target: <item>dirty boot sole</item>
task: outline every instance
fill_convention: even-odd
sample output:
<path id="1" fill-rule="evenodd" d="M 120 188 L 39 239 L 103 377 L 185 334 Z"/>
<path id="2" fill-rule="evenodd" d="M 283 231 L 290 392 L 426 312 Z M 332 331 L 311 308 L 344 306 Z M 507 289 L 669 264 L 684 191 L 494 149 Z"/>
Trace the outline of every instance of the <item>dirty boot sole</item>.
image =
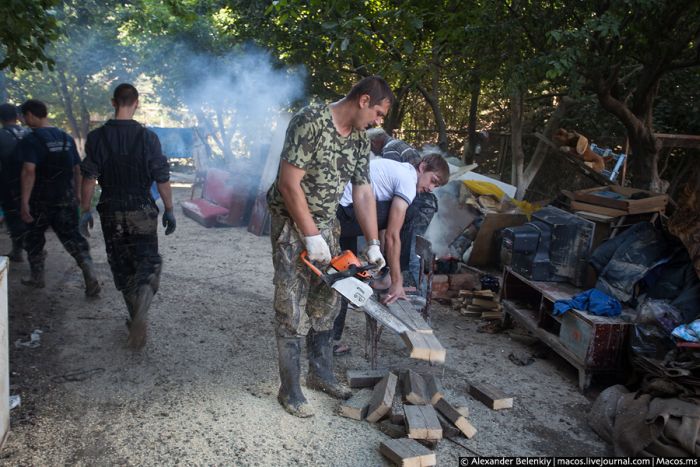
<path id="1" fill-rule="evenodd" d="M 297 417 L 302 418 L 308 418 L 314 416 L 315 414 L 310 404 L 305 400 L 295 403 L 291 402 L 288 395 L 287 397 L 279 392 L 277 397 L 278 401 L 287 412 Z"/>
<path id="2" fill-rule="evenodd" d="M 308 373 L 306 380 L 306 386 L 311 389 L 321 391 L 335 398 L 343 400 L 349 399 L 352 395 L 352 392 L 349 387 L 337 381 L 333 382 L 326 381 L 311 373 Z"/>
<path id="3" fill-rule="evenodd" d="M 147 322 L 144 320 L 135 320 L 127 325 L 129 329 L 129 334 L 127 344 L 131 349 L 136 350 L 140 350 L 145 346 L 147 338 Z"/>

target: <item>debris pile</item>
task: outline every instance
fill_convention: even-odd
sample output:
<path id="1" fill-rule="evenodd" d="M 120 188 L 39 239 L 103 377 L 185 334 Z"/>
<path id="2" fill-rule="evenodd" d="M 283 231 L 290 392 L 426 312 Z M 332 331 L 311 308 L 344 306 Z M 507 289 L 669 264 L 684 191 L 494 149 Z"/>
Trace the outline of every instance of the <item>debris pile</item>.
<path id="1" fill-rule="evenodd" d="M 463 290 L 459 292 L 459 297 L 452 300 L 452 307 L 464 316 L 473 317 L 477 317 L 489 320 L 498 320 L 502 319 L 503 315 L 501 306 L 495 293 L 490 290 Z"/>

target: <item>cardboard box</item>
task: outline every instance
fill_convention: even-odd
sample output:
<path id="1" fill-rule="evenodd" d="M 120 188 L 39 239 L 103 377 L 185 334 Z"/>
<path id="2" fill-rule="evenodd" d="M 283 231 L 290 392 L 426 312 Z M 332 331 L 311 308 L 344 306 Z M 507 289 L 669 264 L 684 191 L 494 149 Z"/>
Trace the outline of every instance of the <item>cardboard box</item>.
<path id="1" fill-rule="evenodd" d="M 668 201 L 668 195 L 634 188 L 622 187 L 614 185 L 609 186 L 586 189 L 573 192 L 573 198 L 575 202 L 598 206 L 614 210 L 605 212 L 582 208 L 576 208 L 572 205 L 575 209 L 609 215 L 617 215 L 636 214 L 652 212 L 664 212 Z M 611 192 L 623 196 L 619 199 L 600 195 L 602 192 Z M 648 197 L 640 199 L 631 199 L 630 197 L 637 193 L 645 193 Z"/>

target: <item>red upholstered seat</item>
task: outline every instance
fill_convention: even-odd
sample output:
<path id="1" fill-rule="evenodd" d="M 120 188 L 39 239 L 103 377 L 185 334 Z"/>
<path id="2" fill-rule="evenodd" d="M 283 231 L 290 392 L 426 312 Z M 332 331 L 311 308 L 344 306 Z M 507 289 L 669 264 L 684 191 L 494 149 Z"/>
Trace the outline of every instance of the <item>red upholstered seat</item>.
<path id="1" fill-rule="evenodd" d="M 220 219 L 224 219 L 228 216 L 234 193 L 234 189 L 229 183 L 231 173 L 218 169 L 208 169 L 202 192 L 202 198 L 192 199 L 181 203 L 184 215 L 207 227 L 211 227 L 220 223 Z"/>

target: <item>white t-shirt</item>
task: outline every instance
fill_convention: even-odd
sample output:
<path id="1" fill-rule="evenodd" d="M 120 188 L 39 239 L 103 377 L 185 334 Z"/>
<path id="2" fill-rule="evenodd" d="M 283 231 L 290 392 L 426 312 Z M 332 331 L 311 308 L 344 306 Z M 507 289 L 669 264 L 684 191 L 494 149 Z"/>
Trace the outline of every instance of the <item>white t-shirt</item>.
<path id="1" fill-rule="evenodd" d="M 417 175 L 417 171 L 411 164 L 398 162 L 390 159 L 380 158 L 370 160 L 369 169 L 371 183 L 375 197 L 377 201 L 389 201 L 395 196 L 399 196 L 410 205 L 416 195 Z M 347 206 L 353 203 L 352 196 L 352 183 L 347 183 L 340 201 L 340 205 Z"/>

